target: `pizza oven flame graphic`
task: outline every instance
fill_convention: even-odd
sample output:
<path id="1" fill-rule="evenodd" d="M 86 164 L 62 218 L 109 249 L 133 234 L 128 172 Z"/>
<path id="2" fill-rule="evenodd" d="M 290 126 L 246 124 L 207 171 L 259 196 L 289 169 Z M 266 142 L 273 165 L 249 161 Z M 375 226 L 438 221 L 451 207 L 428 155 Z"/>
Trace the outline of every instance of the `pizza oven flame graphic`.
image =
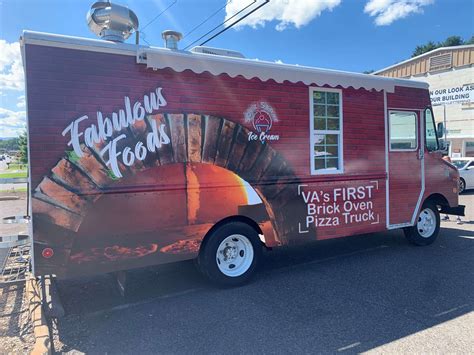
<path id="1" fill-rule="evenodd" d="M 256 130 L 260 133 L 261 132 L 265 132 L 269 131 L 272 125 L 272 120 L 269 114 L 263 111 L 257 111 L 257 112 L 254 117 L 254 126 Z"/>

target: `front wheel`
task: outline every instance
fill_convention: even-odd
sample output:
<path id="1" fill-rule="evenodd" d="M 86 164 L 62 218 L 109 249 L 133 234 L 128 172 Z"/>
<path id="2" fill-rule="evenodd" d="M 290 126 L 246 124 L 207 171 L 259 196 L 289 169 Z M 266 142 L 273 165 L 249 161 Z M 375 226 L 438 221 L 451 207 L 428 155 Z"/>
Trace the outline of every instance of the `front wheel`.
<path id="1" fill-rule="evenodd" d="M 262 251 L 262 246 L 257 231 L 248 224 L 241 222 L 230 222 L 219 227 L 211 233 L 203 245 L 199 255 L 199 266 L 204 275 L 213 282 L 222 286 L 238 286 L 248 281 L 254 273 L 257 267 Z"/>
<path id="2" fill-rule="evenodd" d="M 418 246 L 424 246 L 432 244 L 436 239 L 439 233 L 440 225 L 440 217 L 439 212 L 435 204 L 426 201 L 423 205 L 419 214 L 415 225 L 411 227 L 404 228 L 405 235 L 409 242 Z"/>
<path id="3" fill-rule="evenodd" d="M 465 190 L 466 186 L 465 182 L 463 178 L 460 178 L 459 183 L 459 194 L 463 193 Z"/>

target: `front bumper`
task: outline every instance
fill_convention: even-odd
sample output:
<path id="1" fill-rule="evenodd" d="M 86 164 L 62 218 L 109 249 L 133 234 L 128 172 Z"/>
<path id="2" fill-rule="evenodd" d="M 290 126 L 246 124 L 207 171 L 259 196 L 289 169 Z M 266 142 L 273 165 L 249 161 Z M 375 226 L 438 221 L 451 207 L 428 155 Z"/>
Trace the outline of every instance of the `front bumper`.
<path id="1" fill-rule="evenodd" d="M 450 215 L 465 216 L 465 206 L 463 205 L 458 205 L 457 207 L 443 206 L 441 207 L 440 212 L 441 213 L 442 213 Z"/>

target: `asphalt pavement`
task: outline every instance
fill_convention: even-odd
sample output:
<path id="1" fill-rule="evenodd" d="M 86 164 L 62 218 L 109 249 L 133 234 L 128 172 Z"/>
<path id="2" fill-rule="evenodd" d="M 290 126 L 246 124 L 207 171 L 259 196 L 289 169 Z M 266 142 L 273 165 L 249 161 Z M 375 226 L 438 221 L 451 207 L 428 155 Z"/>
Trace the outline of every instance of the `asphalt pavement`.
<path id="1" fill-rule="evenodd" d="M 25 232 L 28 230 L 27 225 L 21 224 L 3 224 L 2 219 L 5 217 L 20 215 L 24 215 L 26 212 L 26 192 L 12 192 L 9 188 L 8 192 L 1 192 L 7 190 L 4 184 L 0 184 L 0 236 L 7 236 Z M 9 248 L 0 248 L 0 273 L 6 258 L 9 252 Z M 15 199 L 10 199 L 11 196 Z"/>
<path id="2" fill-rule="evenodd" d="M 9 192 L 22 191 L 26 190 L 27 186 L 27 183 L 1 183 L 0 186 L 0 191 L 5 192 Z"/>
<path id="3" fill-rule="evenodd" d="M 453 221 L 443 223 L 438 241 L 427 247 L 416 247 L 407 243 L 401 230 L 320 242 L 302 247 L 281 248 L 265 253 L 262 269 L 249 285 L 231 289 L 220 289 L 208 284 L 194 268 L 193 262 L 184 262 L 133 272 L 126 297 L 121 297 L 111 276 L 59 282 L 59 290 L 67 315 L 55 324 L 55 350 L 64 352 L 123 353 L 353 353 L 367 352 L 380 353 L 472 353 L 474 348 L 474 272 L 474 215 L 468 215 L 461 226 Z M 474 209 L 474 193 L 461 196 L 461 202 Z"/>

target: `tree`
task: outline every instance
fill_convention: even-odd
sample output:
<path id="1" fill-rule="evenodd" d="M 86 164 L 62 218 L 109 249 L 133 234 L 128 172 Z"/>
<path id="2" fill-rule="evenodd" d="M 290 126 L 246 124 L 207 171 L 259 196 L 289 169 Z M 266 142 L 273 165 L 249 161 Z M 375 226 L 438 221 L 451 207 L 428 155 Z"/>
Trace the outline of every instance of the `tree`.
<path id="1" fill-rule="evenodd" d="M 20 135 L 18 139 L 19 151 L 20 159 L 21 163 L 27 164 L 28 162 L 28 146 L 27 133 L 25 129 Z"/>
<path id="2" fill-rule="evenodd" d="M 425 53 L 433 50 L 437 48 L 439 48 L 439 44 L 434 43 L 433 41 L 429 41 L 429 42 L 423 45 L 418 45 L 415 49 L 412 55 L 412 57 L 414 57 Z"/>
<path id="3" fill-rule="evenodd" d="M 363 74 L 372 74 L 375 70 L 372 69 L 370 70 L 363 71 Z"/>
<path id="4" fill-rule="evenodd" d="M 459 36 L 449 36 L 444 42 L 440 43 L 442 47 L 447 47 L 454 46 L 463 45 L 464 43 L 463 39 Z"/>
<path id="5" fill-rule="evenodd" d="M 10 138 L 0 139 L 0 154 L 4 152 L 13 151 L 18 150 L 18 139 L 17 137 L 15 138 Z"/>
<path id="6" fill-rule="evenodd" d="M 443 41 L 437 43 L 430 41 L 423 45 L 419 45 L 415 47 L 415 49 L 412 54 L 412 57 L 415 57 L 433 50 L 442 47 L 446 47 L 457 46 L 467 44 L 474 44 L 474 35 L 469 40 L 465 41 L 459 36 L 450 36 Z"/>

